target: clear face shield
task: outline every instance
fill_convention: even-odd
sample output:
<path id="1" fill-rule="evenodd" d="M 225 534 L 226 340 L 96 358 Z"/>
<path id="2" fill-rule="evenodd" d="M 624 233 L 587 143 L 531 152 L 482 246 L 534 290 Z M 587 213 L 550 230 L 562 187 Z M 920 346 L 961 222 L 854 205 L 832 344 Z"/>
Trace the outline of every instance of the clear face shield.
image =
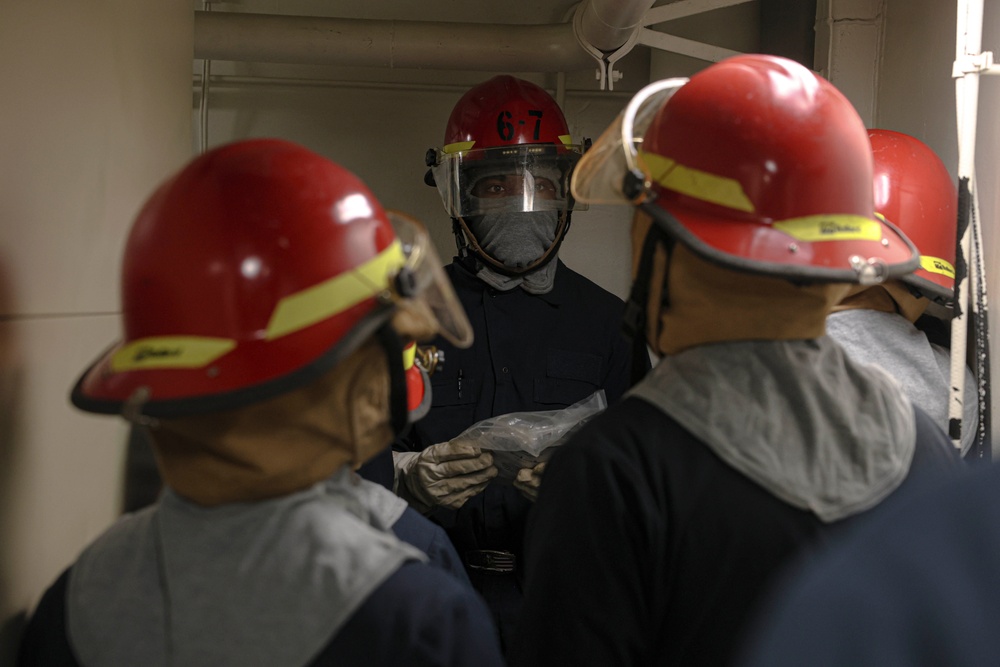
<path id="1" fill-rule="evenodd" d="M 393 301 L 399 308 L 399 312 L 392 322 L 400 335 L 412 340 L 421 341 L 438 334 L 457 347 L 466 348 L 472 344 L 473 338 L 472 328 L 447 276 L 426 229 L 420 222 L 396 211 L 387 211 L 387 215 L 393 227 L 405 258 L 401 267 L 390 276 L 390 288 L 383 298 Z"/>
<path id="2" fill-rule="evenodd" d="M 436 162 L 431 168 L 435 182 L 449 215 L 457 219 L 499 212 L 564 211 L 585 208 L 575 204 L 569 190 L 570 174 L 583 153 L 582 145 L 554 145 L 522 144 L 509 147 L 472 150 L 450 153 L 438 152 Z"/>
<path id="3" fill-rule="evenodd" d="M 643 137 L 656 114 L 673 94 L 687 82 L 688 78 L 673 78 L 655 82 L 640 90 L 582 158 L 572 174 L 570 187 L 571 195 L 577 202 L 589 204 L 608 204 L 639 203 L 652 180 L 651 171 L 643 161 L 641 147 Z"/>

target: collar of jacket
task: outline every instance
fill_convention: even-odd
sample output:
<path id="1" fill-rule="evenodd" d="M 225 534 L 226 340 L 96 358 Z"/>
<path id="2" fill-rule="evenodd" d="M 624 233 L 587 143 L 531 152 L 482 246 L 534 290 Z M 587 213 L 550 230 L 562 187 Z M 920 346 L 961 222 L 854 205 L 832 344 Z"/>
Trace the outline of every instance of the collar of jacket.
<path id="1" fill-rule="evenodd" d="M 544 294 L 531 294 L 518 287 L 506 292 L 496 290 L 485 283 L 476 276 L 476 259 L 472 255 L 465 257 L 455 256 L 451 268 L 450 275 L 456 288 L 481 292 L 488 290 L 498 295 L 512 294 L 518 292 L 527 297 L 539 299 L 554 307 L 558 307 L 567 302 L 571 297 L 571 290 L 567 285 L 566 277 L 568 270 L 559 258 L 555 259 L 559 264 L 553 289 Z"/>

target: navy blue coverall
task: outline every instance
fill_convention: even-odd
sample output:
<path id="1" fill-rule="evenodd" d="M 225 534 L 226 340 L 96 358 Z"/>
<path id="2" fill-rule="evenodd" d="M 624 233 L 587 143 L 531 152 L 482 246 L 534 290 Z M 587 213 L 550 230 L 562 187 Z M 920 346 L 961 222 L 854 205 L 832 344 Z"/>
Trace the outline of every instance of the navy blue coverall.
<path id="1" fill-rule="evenodd" d="M 518 288 L 501 292 L 479 280 L 460 258 L 445 268 L 474 329 L 475 341 L 470 349 L 457 349 L 440 339 L 433 343 L 446 353 L 443 367 L 432 375 L 432 406 L 428 415 L 415 424 L 398 448 L 416 451 L 452 439 L 474 423 L 501 414 L 525 411 L 545 411 L 566 408 L 603 388 L 610 406 L 630 387 L 631 348 L 622 332 L 623 301 L 560 262 L 552 291 L 537 296 Z M 440 507 L 428 516 L 447 530 L 476 588 L 483 595 L 497 620 L 503 646 L 509 644 L 522 596 L 519 565 L 526 519 L 532 503 L 510 484 L 495 482 L 456 511 Z M 513 553 L 513 568 L 492 566 L 482 550 L 492 550 Z"/>

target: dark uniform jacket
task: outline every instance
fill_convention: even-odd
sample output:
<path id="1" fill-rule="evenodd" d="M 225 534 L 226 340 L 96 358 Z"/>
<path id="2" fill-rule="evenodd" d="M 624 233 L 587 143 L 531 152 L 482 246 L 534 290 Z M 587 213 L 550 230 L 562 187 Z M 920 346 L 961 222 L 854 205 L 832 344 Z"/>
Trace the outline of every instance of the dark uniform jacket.
<path id="1" fill-rule="evenodd" d="M 526 559 L 528 599 L 522 613 L 515 665 L 727 665 L 742 634 L 748 615 L 781 566 L 800 550 L 820 545 L 854 518 L 824 524 L 816 515 L 782 501 L 727 464 L 668 415 L 643 399 L 629 397 L 583 427 L 571 442 L 552 456 L 529 528 Z M 958 472 L 961 462 L 943 432 L 926 414 L 916 408 L 917 441 L 909 473 L 894 495 L 919 482 L 921 476 Z"/>
<path id="2" fill-rule="evenodd" d="M 1000 637 L 995 630 L 1000 619 L 1000 568 L 1000 466 L 971 466 L 969 475 L 927 488 L 869 520 L 822 557 L 797 569 L 766 608 L 741 665 L 748 667 L 824 666 L 847 665 L 862 667 L 890 665 L 924 666 L 996 664 L 1000 655 Z"/>
<path id="3" fill-rule="evenodd" d="M 432 375 L 432 408 L 427 416 L 415 424 L 401 448 L 415 451 L 452 439 L 473 424 L 487 418 L 512 412 L 564 409 L 603 388 L 609 406 L 629 388 L 631 350 L 622 332 L 623 301 L 559 262 L 552 291 L 534 296 L 519 288 L 504 292 L 489 287 L 458 261 L 445 267 L 474 329 L 475 341 L 470 349 L 457 349 L 440 339 L 434 343 L 446 353 L 443 368 Z M 495 483 L 456 511 L 438 509 L 430 517 L 446 529 L 461 557 L 479 550 L 503 550 L 520 556 L 525 521 L 531 503 L 512 486 Z M 493 575 L 470 569 L 471 579 L 498 615 L 502 634 L 508 631 L 521 596 L 516 574 L 500 584 Z"/>

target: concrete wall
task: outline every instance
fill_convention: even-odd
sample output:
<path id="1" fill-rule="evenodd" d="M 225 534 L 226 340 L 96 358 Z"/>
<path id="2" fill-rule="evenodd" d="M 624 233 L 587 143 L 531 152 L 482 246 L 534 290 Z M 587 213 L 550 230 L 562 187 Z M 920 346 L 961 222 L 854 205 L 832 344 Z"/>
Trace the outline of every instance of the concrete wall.
<path id="1" fill-rule="evenodd" d="M 190 152 L 190 77 L 193 21 L 190 4 L 157 0 L 95 0 L 85 3 L 0 1 L 0 247 L 0 664 L 9 664 L 21 616 L 87 541 L 104 529 L 118 513 L 124 428 L 120 420 L 88 416 L 71 409 L 67 396 L 76 375 L 118 335 L 118 259 L 132 215 L 156 183 L 186 160 Z"/>

